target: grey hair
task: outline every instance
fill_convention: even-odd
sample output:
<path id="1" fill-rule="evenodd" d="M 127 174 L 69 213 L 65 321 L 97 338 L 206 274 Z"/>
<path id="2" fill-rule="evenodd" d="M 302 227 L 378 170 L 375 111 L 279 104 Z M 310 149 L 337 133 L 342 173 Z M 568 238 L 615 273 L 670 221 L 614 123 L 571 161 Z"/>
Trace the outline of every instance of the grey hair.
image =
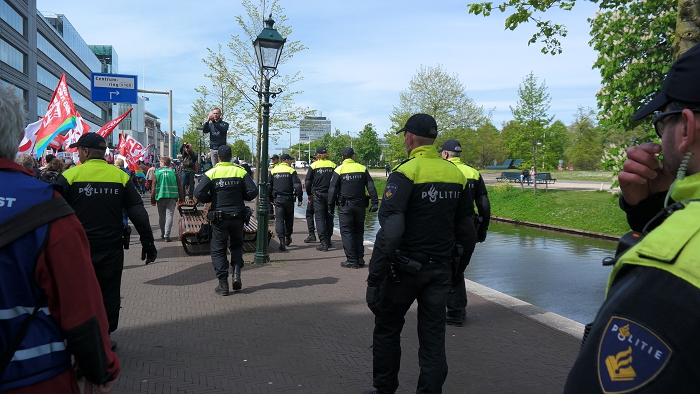
<path id="1" fill-rule="evenodd" d="M 33 168 L 35 163 L 34 159 L 31 155 L 27 154 L 20 154 L 14 159 L 16 163 L 22 166 L 29 171 L 33 171 Z"/>
<path id="2" fill-rule="evenodd" d="M 447 153 L 449 158 L 458 157 L 460 157 L 462 153 L 463 152 L 451 151 L 443 151 Z"/>
<path id="3" fill-rule="evenodd" d="M 26 115 L 24 108 L 24 101 L 15 94 L 15 88 L 8 86 L 0 86 L 0 158 L 5 158 L 14 159 L 18 151 L 19 145 L 24 134 L 24 130 Z"/>

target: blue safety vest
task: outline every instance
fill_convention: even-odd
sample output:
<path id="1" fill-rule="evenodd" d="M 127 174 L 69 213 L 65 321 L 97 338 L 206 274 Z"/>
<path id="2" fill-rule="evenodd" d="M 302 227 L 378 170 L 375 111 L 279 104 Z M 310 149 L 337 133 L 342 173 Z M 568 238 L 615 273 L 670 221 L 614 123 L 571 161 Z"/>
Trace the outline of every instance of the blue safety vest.
<path id="1" fill-rule="evenodd" d="M 0 351 L 5 351 L 13 337 L 33 311 L 42 293 L 35 281 L 36 261 L 47 241 L 49 224 L 42 226 L 0 249 Z M 51 378 L 61 373 L 70 367 L 70 357 L 60 327 L 50 314 L 46 299 L 30 324 L 27 333 L 4 373 L 0 378 L 0 391 L 28 386 Z M 0 171 L 0 184 L 13 186 L 0 190 L 0 224 L 21 212 L 53 197 L 54 191 L 52 186 L 15 171 Z"/>

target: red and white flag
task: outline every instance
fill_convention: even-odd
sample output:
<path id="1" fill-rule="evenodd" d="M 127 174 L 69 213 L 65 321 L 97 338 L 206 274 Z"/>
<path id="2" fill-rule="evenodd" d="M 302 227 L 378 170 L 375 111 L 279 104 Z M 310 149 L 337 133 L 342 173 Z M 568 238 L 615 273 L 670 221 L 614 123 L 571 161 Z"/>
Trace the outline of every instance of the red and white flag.
<path id="1" fill-rule="evenodd" d="M 133 109 L 133 107 L 127 111 L 123 114 L 104 125 L 97 133 L 106 139 L 116 127 L 124 118 L 130 114 Z M 121 135 L 120 138 L 121 140 Z"/>
<path id="2" fill-rule="evenodd" d="M 65 74 L 63 74 L 60 79 L 47 109 L 47 111 L 42 120 L 41 126 L 36 134 L 36 152 L 40 157 L 44 150 L 54 138 L 59 133 L 76 127 L 76 112 L 68 88 L 65 78 Z"/>
<path id="3" fill-rule="evenodd" d="M 151 146 L 149 145 L 145 147 L 131 136 L 121 133 L 119 140 L 118 149 L 121 155 L 125 157 L 128 163 L 130 168 L 137 165 L 139 160 L 143 160 L 144 157 L 147 153 Z"/>
<path id="4" fill-rule="evenodd" d="M 83 119 L 79 113 L 77 113 L 76 118 L 76 127 L 68 131 L 65 136 L 64 146 L 64 150 L 69 151 L 74 151 L 78 148 L 69 148 L 69 144 L 70 145 L 78 141 L 79 137 L 88 132 L 91 128 Z"/>
<path id="5" fill-rule="evenodd" d="M 20 144 L 18 151 L 19 154 L 32 154 L 36 143 L 36 135 L 42 123 L 42 118 L 37 121 L 26 126 L 24 136 Z"/>

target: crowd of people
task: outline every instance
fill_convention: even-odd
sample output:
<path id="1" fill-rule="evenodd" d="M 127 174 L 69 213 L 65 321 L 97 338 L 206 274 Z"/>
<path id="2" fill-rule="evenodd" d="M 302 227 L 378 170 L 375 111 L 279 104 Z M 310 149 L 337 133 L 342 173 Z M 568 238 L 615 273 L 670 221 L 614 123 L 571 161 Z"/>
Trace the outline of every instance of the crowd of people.
<path id="1" fill-rule="evenodd" d="M 4 185 L 0 207 L 0 234 L 14 233 L 0 238 L 0 311 L 0 341 L 0 390 L 15 393 L 80 392 L 70 355 L 85 378 L 85 393 L 110 393 L 121 370 L 110 335 L 118 327 L 121 273 L 124 265 L 125 218 L 131 221 L 138 232 L 146 265 L 158 258 L 153 235 L 141 195 L 130 174 L 105 161 L 105 139 L 94 133 L 84 134 L 71 148 L 77 149 L 81 166 L 51 158 L 40 168 L 34 159 L 16 155 L 25 122 L 23 102 L 9 87 L 0 87 L 0 182 Z M 439 131 L 436 120 L 428 114 L 414 114 L 400 130 L 409 157 L 390 171 L 381 199 L 366 168 L 355 161 L 355 151 L 349 147 L 342 151 L 343 164 L 335 166 L 324 147 L 319 147 L 303 186 L 287 154 L 270 171 L 270 200 L 274 205 L 277 235 L 283 252 L 290 246 L 293 227 L 290 213 L 303 203 L 303 189 L 318 234 L 319 252 L 332 248 L 333 215 L 338 212 L 346 268 L 365 267 L 362 229 L 365 210 L 378 211 L 380 225 L 369 262 L 365 301 L 375 317 L 373 336 L 373 387 L 364 394 L 396 392 L 401 358 L 400 338 L 408 309 L 417 301 L 420 374 L 417 383 L 418 393 L 440 393 L 448 373 L 445 351 L 445 324 L 463 325 L 467 306 L 463 274 L 476 244 L 486 239 L 491 209 L 481 175 L 460 161 L 461 144 L 448 139 L 439 150 L 434 143 Z M 662 145 L 648 142 L 630 148 L 619 179 L 622 192 L 620 203 L 634 232 L 622 237 L 603 303 L 594 322 L 586 327 L 580 354 L 569 372 L 565 393 L 620 392 L 693 392 L 698 385 L 694 332 L 700 298 L 700 274 L 695 253 L 700 249 L 700 186 L 700 46 L 694 46 L 671 66 L 659 94 L 633 116 L 636 121 L 655 113 L 652 123 Z M 212 223 L 211 259 L 219 283 L 214 291 L 223 296 L 241 288 L 243 225 L 250 215 L 244 204 L 259 194 L 248 170 L 232 161 L 231 150 L 225 143 L 228 126 L 217 107 L 202 126 L 211 136 L 213 168 L 206 170 L 197 186 L 192 182 L 187 159 L 179 177 L 169 157 L 161 157 L 160 168 L 151 172 L 151 203 L 159 207 L 161 238 L 169 238 L 174 202 L 189 195 L 211 205 L 207 219 Z M 40 349 L 20 358 L 12 356 L 19 349 Z M 70 241 L 70 255 L 58 247 Z M 228 281 L 230 263 L 233 270 L 231 286 Z M 316 242 L 311 232 L 305 242 Z"/>

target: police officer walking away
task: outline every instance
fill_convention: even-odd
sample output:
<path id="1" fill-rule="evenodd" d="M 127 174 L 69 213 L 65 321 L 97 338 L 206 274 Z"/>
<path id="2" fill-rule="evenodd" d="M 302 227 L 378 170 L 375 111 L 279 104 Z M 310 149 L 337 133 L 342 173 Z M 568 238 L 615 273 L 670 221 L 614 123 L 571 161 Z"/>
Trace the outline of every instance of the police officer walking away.
<path id="1" fill-rule="evenodd" d="M 416 114 L 409 118 L 405 126 L 396 133 L 404 132 L 404 141 L 409 158 L 396 167 L 388 178 L 378 215 L 381 228 L 377 234 L 369 268 L 366 297 L 367 304 L 375 315 L 375 326 L 373 336 L 373 375 L 374 389 L 365 390 L 365 394 L 378 393 L 394 393 L 399 385 L 398 378 L 401 356 L 400 339 L 406 312 L 417 299 L 420 374 L 416 393 L 440 393 L 448 372 L 445 351 L 445 306 L 447 292 L 452 282 L 455 251 L 475 237 L 472 218 L 474 213 L 471 196 L 466 189 L 467 180 L 457 167 L 441 158 L 433 144 L 437 134 L 437 125 L 432 115 Z"/>
<path id="2" fill-rule="evenodd" d="M 336 166 L 333 162 L 329 160 L 329 155 L 325 147 L 318 147 L 316 151 L 316 161 L 312 163 L 305 179 L 305 187 L 309 198 L 312 198 L 316 222 L 316 228 L 319 236 L 320 242 L 316 249 L 322 251 L 327 251 L 331 246 L 331 239 L 333 232 L 333 216 L 328 213 L 328 190 L 333 173 Z"/>
<path id="3" fill-rule="evenodd" d="M 358 268 L 364 266 L 364 224 L 368 202 L 371 201 L 370 212 L 376 212 L 378 208 L 378 197 L 373 180 L 365 166 L 355 162 L 355 151 L 350 147 L 346 147 L 342 152 L 343 162 L 340 166 L 336 167 L 330 182 L 329 192 L 328 213 L 332 216 L 337 201 L 338 205 L 339 224 L 346 261 L 342 262 L 341 266 L 347 268 Z M 369 192 L 369 197 L 365 195 L 365 190 Z"/>
<path id="4" fill-rule="evenodd" d="M 295 170 L 290 166 L 292 159 L 290 155 L 286 154 L 282 154 L 280 163 L 271 170 L 270 185 L 270 200 L 274 202 L 276 213 L 275 229 L 280 243 L 279 250 L 284 252 L 287 246 L 291 245 L 292 241 L 294 214 L 294 204 L 295 196 L 298 201 L 297 206 L 301 206 L 302 202 L 303 194 L 301 182 Z"/>
<path id="5" fill-rule="evenodd" d="M 238 290 L 242 289 L 241 272 L 244 263 L 242 250 L 244 233 L 244 223 L 246 214 L 244 201 L 251 201 L 259 194 L 254 182 L 245 169 L 232 163 L 232 153 L 230 147 L 223 145 L 218 148 L 219 163 L 205 173 L 194 191 L 197 200 L 204 203 L 211 202 L 208 218 L 212 224 L 211 254 L 216 276 L 220 282 L 215 289 L 216 293 L 226 297 L 229 293 L 228 274 L 228 265 L 226 247 L 229 243 L 233 273 L 232 290 Z"/>
<path id="6" fill-rule="evenodd" d="M 147 264 L 156 260 L 157 253 L 148 215 L 139 192 L 127 173 L 112 165 L 108 164 L 104 158 L 107 145 L 103 137 L 96 133 L 86 133 L 81 136 L 76 143 L 70 145 L 71 148 L 78 148 L 79 159 L 82 164 L 65 171 L 60 175 L 57 183 L 64 197 L 75 211 L 86 232 L 90 245 L 91 259 L 102 294 L 109 325 L 109 334 L 117 330 L 121 303 L 120 289 L 124 260 L 124 243 L 123 238 L 124 228 L 122 208 L 126 209 L 127 214 L 139 234 L 142 247 L 141 259 Z M 112 339 L 112 347 L 116 348 L 116 342 Z"/>
<path id="7" fill-rule="evenodd" d="M 474 216 L 474 222 L 476 229 L 476 239 L 463 246 L 464 250 L 461 256 L 459 265 L 456 272 L 455 282 L 448 292 L 446 324 L 462 327 L 466 315 L 467 297 L 464 279 L 464 271 L 469 263 L 476 243 L 485 241 L 487 231 L 490 220 L 490 204 L 486 188 L 483 179 L 477 170 L 461 162 L 460 158 L 462 151 L 461 145 L 458 141 L 450 139 L 445 142 L 441 150 L 441 157 L 453 163 L 460 169 L 467 179 L 467 187 L 477 208 L 478 214 Z"/>
<path id="8" fill-rule="evenodd" d="M 202 125 L 204 134 L 209 134 L 211 159 L 213 165 L 219 162 L 218 153 L 218 148 L 221 146 L 226 145 L 227 141 L 227 135 L 229 124 L 221 119 L 221 109 L 215 107 Z"/>

